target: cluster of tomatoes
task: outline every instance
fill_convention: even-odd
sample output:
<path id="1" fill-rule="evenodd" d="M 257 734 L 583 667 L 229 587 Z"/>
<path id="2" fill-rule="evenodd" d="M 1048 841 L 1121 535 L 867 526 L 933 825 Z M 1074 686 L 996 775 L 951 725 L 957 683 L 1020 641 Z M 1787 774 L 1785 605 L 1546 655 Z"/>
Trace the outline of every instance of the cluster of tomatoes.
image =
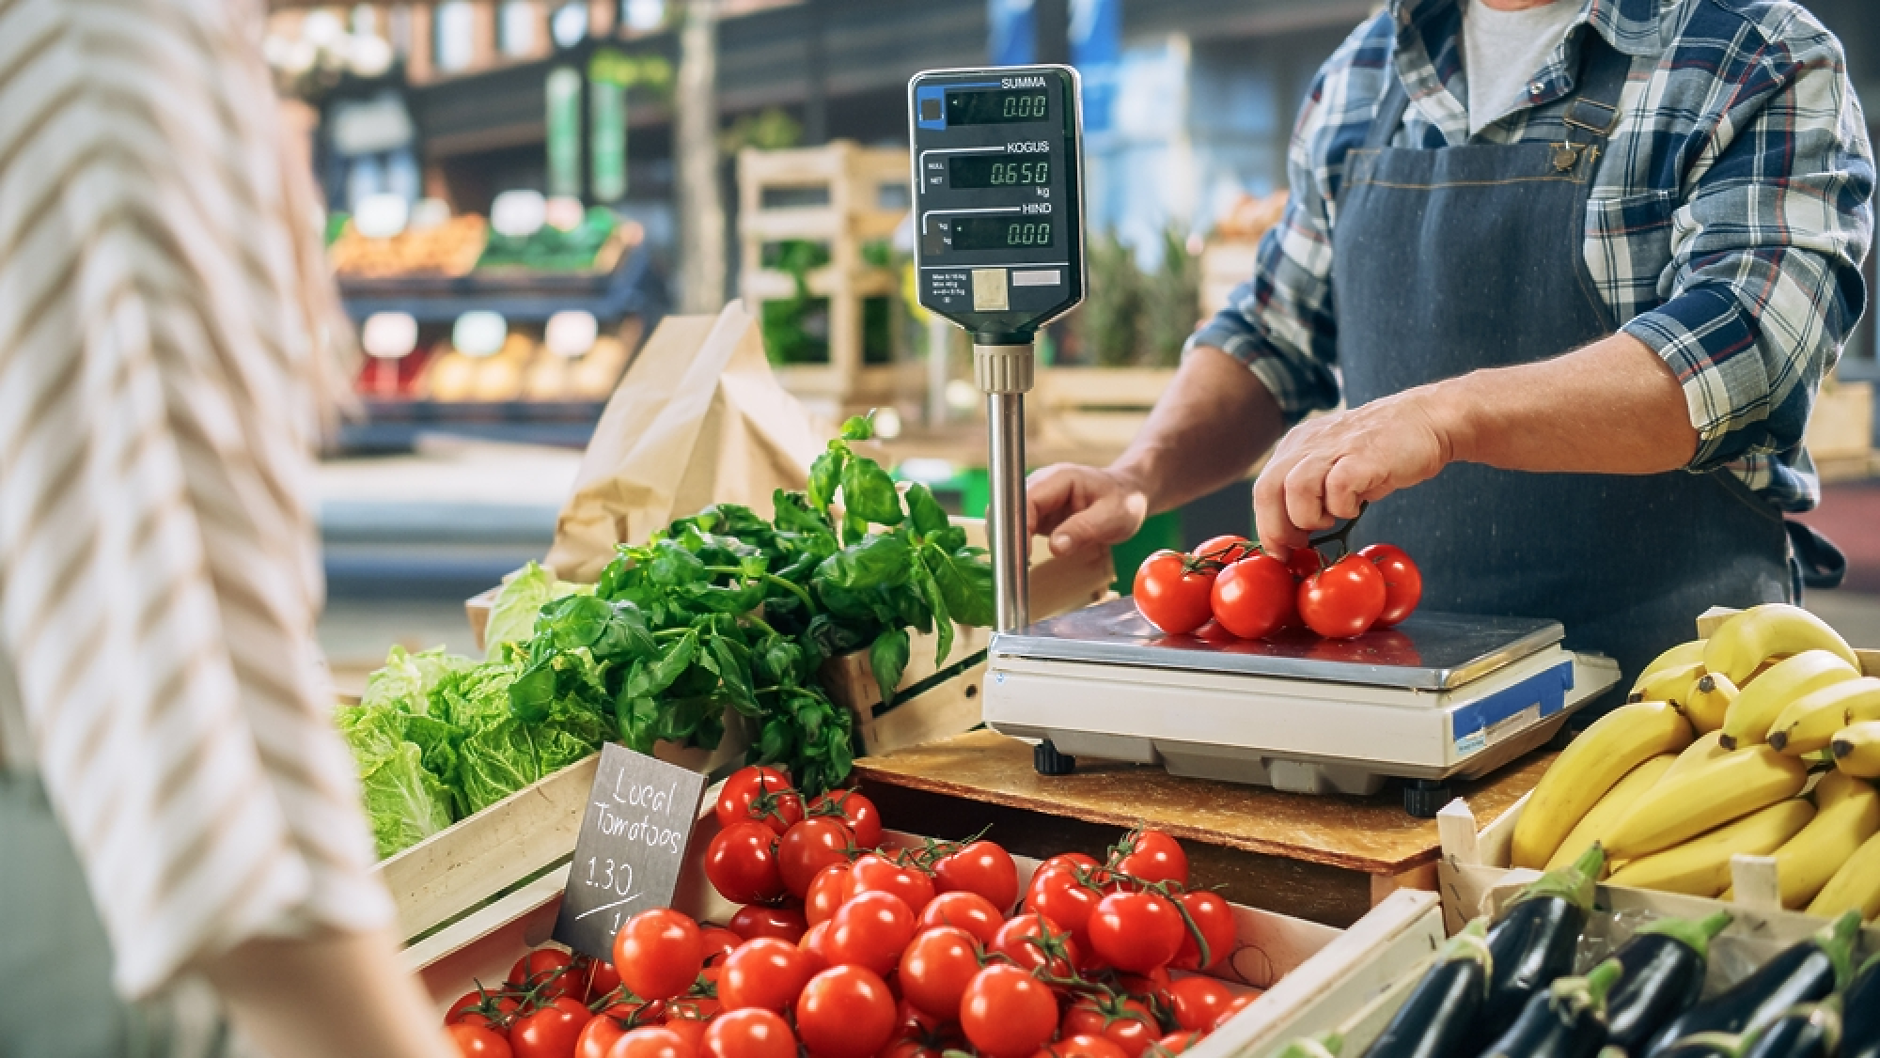
<path id="1" fill-rule="evenodd" d="M 1168 634 L 1195 633 L 1212 621 L 1215 626 L 1240 639 L 1263 639 L 1302 625 L 1320 636 L 1335 639 L 1354 638 L 1373 628 L 1389 628 L 1411 615 L 1421 598 L 1422 580 L 1419 569 L 1404 550 L 1388 543 L 1371 544 L 1328 564 L 1317 548 L 1298 548 L 1284 562 L 1241 536 L 1223 535 L 1207 541 L 1191 555 L 1165 549 L 1149 555 L 1136 572 L 1133 593 L 1140 614 Z"/>
<path id="2" fill-rule="evenodd" d="M 1231 905 L 1211 890 L 1189 889 L 1186 855 L 1172 837 L 1154 830 L 1132 831 L 1103 861 L 1074 852 L 1040 864 L 1021 897 L 1018 865 L 991 841 L 925 842 L 917 849 L 884 843 L 878 810 L 859 792 L 835 791 L 807 803 L 775 769 L 750 766 L 728 780 L 715 810 L 721 829 L 706 851 L 706 877 L 726 900 L 745 905 L 723 926 L 701 924 L 675 909 L 646 910 L 621 925 L 609 964 L 544 947 L 519 960 L 502 988 L 468 993 L 445 1018 L 462 1054 L 491 1058 L 922 1058 L 966 1052 L 983 1058 L 1169 1058 L 1194 1044 L 1258 995 L 1199 972 L 1229 958 L 1236 935 Z"/>

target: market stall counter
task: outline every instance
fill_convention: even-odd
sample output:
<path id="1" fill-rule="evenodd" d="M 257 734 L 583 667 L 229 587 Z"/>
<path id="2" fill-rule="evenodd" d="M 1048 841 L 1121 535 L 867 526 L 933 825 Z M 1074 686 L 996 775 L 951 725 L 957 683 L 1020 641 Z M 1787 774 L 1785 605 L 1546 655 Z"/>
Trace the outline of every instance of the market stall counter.
<path id="1" fill-rule="evenodd" d="M 1396 799 L 1294 794 L 1258 787 L 1173 776 L 1156 767 L 1092 762 L 1068 776 L 1037 775 L 1029 743 L 982 730 L 857 761 L 854 770 L 863 790 L 889 813 L 933 821 L 937 837 L 962 838 L 991 825 L 1015 851 L 1046 853 L 1073 848 L 1095 853 L 1116 840 L 1119 830 L 1142 824 L 1164 830 L 1188 844 L 1196 876 L 1233 899 L 1335 926 L 1349 926 L 1397 888 L 1435 889 L 1440 846 L 1437 823 L 1405 815 Z M 1458 790 L 1478 821 L 1494 821 L 1533 788 L 1555 755 L 1540 752 Z"/>

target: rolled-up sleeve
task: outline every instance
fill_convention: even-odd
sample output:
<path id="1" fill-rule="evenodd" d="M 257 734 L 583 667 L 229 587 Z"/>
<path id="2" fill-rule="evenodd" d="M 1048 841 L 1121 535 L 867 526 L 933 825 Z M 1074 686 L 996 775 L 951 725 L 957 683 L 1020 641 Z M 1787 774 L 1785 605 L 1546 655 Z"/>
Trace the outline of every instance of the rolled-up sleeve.
<path id="1" fill-rule="evenodd" d="M 1763 50 L 1754 74 L 1737 82 L 1737 95 L 1719 114 L 1696 158 L 1672 221 L 1672 260 L 1659 284 L 1664 303 L 1635 317 L 1622 328 L 1662 356 L 1681 384 L 1699 443 L 1690 469 L 1708 470 L 1750 457 L 1786 452 L 1800 444 L 1821 378 L 1832 368 L 1866 301 L 1861 265 L 1871 239 L 1874 168 L 1863 116 L 1850 86 L 1838 42 L 1821 32 Z"/>

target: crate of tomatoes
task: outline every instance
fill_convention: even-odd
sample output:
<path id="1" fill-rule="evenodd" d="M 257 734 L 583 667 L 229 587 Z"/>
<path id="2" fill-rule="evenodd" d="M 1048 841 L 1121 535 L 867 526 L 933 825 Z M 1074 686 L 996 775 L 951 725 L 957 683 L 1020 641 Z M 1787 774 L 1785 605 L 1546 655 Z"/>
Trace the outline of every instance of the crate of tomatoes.
<path id="1" fill-rule="evenodd" d="M 1241 1053 L 1304 1005 L 1353 1014 L 1441 944 L 1440 917 L 1433 894 L 1399 891 L 1346 931 L 1230 903 L 1191 880 L 1180 843 L 1156 830 L 1132 830 L 1102 860 L 1074 852 L 1040 862 L 1009 854 L 987 835 L 952 843 L 887 828 L 874 805 L 860 792 L 837 790 L 806 800 L 773 768 L 748 767 L 707 793 L 673 907 L 646 910 L 621 925 L 608 959 L 589 959 L 547 942 L 567 866 L 542 876 L 536 896 L 483 909 L 484 921 L 414 958 L 462 1054 L 522 1058 L 1128 1058 Z"/>

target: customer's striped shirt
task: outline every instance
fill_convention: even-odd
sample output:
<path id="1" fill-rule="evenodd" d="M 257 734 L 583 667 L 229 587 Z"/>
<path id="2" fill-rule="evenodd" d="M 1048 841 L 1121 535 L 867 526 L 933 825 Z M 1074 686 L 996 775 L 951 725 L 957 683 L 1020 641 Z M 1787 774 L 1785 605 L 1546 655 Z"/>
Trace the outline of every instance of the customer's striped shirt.
<path id="1" fill-rule="evenodd" d="M 157 990 L 194 962 L 258 937 L 389 925 L 390 899 L 369 874 L 373 854 L 349 754 L 330 724 L 330 693 L 312 635 L 322 592 L 308 502 L 318 363 L 313 335 L 324 293 L 308 175 L 285 162 L 276 102 L 255 46 L 260 10 L 226 0 L 0 0 L 0 683 L 0 740 L 8 768 L 36 768 L 77 851 L 114 948 L 116 984 L 132 998 Z"/>
<path id="2" fill-rule="evenodd" d="M 1411 104 L 1390 146 L 1435 149 L 1474 143 L 1561 142 L 1583 32 L 1596 32 L 1633 61 L 1616 126 L 1598 168 L 1585 221 L 1584 256 L 1591 279 L 1616 322 L 1663 357 L 1682 385 L 1699 444 L 1691 470 L 1727 467 L 1780 511 L 1806 511 L 1819 501 L 1819 483 L 1801 439 L 1822 376 L 1833 364 L 1866 302 L 1860 264 L 1871 243 L 1874 169 L 1864 116 L 1850 86 L 1841 45 L 1802 5 L 1786 0 L 1554 0 L 1584 8 L 1543 69 L 1528 72 L 1528 96 L 1521 108 L 1470 137 L 1458 0 L 1390 0 L 1385 11 L 1361 25 L 1323 66 L 1302 109 L 1289 152 L 1289 208 L 1261 245 L 1255 274 L 1189 343 L 1219 347 L 1247 363 L 1292 419 L 1339 402 L 1331 248 L 1346 155 L 1362 145 L 1392 78 L 1402 79 Z M 1404 268 L 1453 270 L 1462 276 L 1495 262 L 1403 260 Z M 1508 217 L 1508 238 L 1523 238 L 1522 218 Z M 1534 290 L 1533 298 L 1578 297 L 1578 292 Z"/>

